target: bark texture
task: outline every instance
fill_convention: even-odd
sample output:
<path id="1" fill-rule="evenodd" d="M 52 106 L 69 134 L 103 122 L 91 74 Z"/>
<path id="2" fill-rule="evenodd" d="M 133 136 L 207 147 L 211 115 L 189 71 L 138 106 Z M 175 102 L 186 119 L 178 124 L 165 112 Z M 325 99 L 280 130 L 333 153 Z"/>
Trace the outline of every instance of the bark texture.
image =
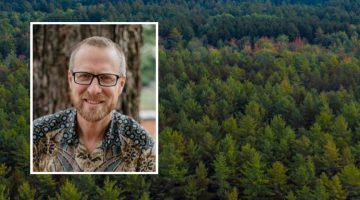
<path id="1" fill-rule="evenodd" d="M 126 59 L 127 64 L 126 85 L 119 99 L 117 110 L 138 120 L 139 120 L 139 106 L 141 86 L 140 73 L 140 49 L 143 44 L 142 29 L 142 25 L 34 25 L 33 30 L 34 37 L 33 38 L 33 117 L 35 119 L 44 115 L 51 114 L 71 106 L 69 87 L 67 81 L 67 72 L 71 51 L 76 44 L 86 38 L 93 36 L 104 36 L 119 44 L 123 49 Z"/>

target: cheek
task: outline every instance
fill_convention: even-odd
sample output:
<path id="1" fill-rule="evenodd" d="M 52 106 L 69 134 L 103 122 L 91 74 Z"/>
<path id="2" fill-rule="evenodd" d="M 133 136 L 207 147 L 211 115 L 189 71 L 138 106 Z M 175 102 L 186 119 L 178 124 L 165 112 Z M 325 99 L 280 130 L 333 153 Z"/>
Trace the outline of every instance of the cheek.
<path id="1" fill-rule="evenodd" d="M 111 88 L 102 88 L 101 92 L 100 93 L 105 96 L 108 97 L 112 97 L 113 95 L 112 96 L 112 92 Z"/>
<path id="2" fill-rule="evenodd" d="M 82 93 L 86 92 L 86 87 L 82 86 L 79 85 L 79 86 L 72 87 L 71 92 L 73 94 L 78 96 L 79 95 L 84 94 Z"/>

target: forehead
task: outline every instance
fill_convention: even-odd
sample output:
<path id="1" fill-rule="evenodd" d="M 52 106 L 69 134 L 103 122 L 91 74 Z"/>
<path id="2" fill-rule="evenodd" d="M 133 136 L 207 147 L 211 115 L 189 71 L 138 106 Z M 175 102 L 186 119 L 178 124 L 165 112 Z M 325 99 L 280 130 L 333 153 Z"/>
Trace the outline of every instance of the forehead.
<path id="1" fill-rule="evenodd" d="M 119 59 L 114 49 L 109 47 L 98 47 L 86 45 L 83 45 L 78 51 L 75 56 L 74 61 L 74 69 L 76 69 L 80 68 L 83 70 L 92 71 L 96 72 L 97 71 L 111 71 L 115 70 L 116 72 L 119 71 Z"/>

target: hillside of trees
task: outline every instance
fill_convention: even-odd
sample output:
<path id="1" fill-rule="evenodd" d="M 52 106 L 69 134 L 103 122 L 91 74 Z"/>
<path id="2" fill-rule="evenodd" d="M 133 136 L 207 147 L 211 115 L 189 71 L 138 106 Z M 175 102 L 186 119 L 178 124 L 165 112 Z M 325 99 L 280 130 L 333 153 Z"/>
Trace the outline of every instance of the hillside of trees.
<path id="1" fill-rule="evenodd" d="M 85 0 L 81 1 L 61 0 L 54 3 L 43 1 L 26 1 L 0 2 L 0 12 L 0 116 L 0 199 L 292 199 L 304 200 L 319 199 L 360 199 L 360 2 L 355 0 L 336 0 L 204 1 L 174 0 L 102 1 Z M 159 47 L 159 175 L 81 175 L 76 176 L 46 175 L 30 175 L 30 121 L 30 72 L 29 21 L 159 21 Z"/>

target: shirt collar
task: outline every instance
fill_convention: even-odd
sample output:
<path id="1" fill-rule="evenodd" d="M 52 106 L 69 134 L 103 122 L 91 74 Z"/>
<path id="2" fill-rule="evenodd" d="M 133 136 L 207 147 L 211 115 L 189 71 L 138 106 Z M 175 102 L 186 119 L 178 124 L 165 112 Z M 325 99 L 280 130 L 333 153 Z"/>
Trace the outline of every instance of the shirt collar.
<path id="1" fill-rule="evenodd" d="M 76 127 L 76 122 L 75 124 L 76 118 L 76 110 L 75 108 L 71 108 L 67 110 L 66 109 L 65 114 L 66 120 L 64 125 L 65 127 L 64 136 L 63 134 L 62 142 L 60 143 L 71 144 L 77 144 L 79 143 L 79 139 L 78 136 L 75 131 Z"/>
<path id="2" fill-rule="evenodd" d="M 67 120 L 66 120 L 64 125 L 65 129 L 64 134 L 62 139 L 62 143 L 67 144 L 72 144 L 77 145 L 79 142 L 79 138 L 77 133 L 76 132 L 76 116 L 77 112 L 75 108 L 71 108 L 65 111 Z M 107 129 L 103 139 L 101 147 L 104 149 L 106 149 L 111 146 L 115 146 L 120 147 L 121 143 L 120 142 L 120 138 L 116 131 L 119 127 L 117 127 L 115 116 L 116 111 L 112 111 L 112 115 L 110 125 L 108 129 Z"/>

